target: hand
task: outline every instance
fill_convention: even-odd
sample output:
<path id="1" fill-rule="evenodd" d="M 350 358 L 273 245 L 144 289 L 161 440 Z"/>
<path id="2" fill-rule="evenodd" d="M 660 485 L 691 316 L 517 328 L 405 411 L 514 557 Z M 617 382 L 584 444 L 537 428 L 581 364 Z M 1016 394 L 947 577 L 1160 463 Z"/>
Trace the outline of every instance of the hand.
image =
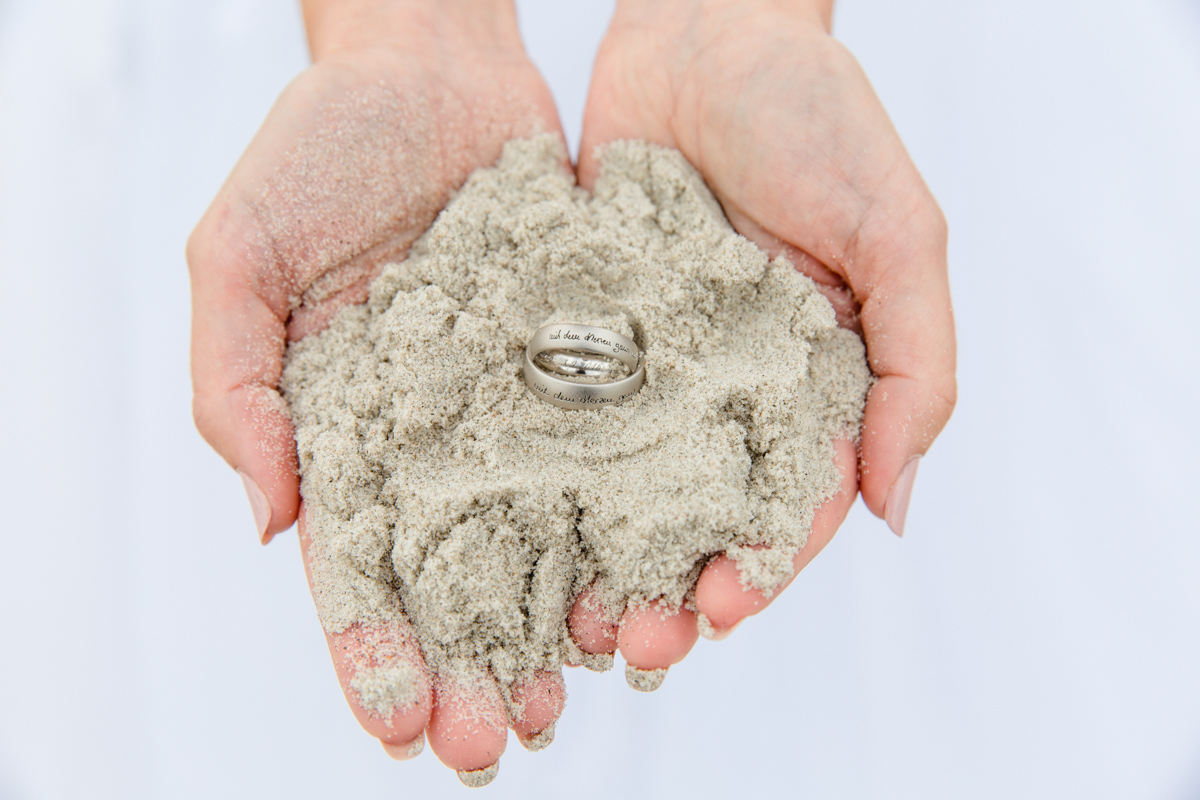
<path id="1" fill-rule="evenodd" d="M 829 35 L 832 0 L 621 0 L 598 55 L 585 115 L 578 174 L 582 185 L 590 189 L 598 173 L 596 147 L 615 139 L 640 138 L 677 148 L 700 170 L 736 229 L 773 255 L 782 254 L 817 283 L 834 305 L 841 323 L 863 333 L 872 369 L 879 379 L 868 398 L 856 468 L 853 446 L 843 441 L 835 446 L 843 480 L 842 490 L 819 511 L 807 544 L 792 560 L 797 573 L 824 547 L 845 517 L 859 488 L 867 507 L 901 535 L 918 461 L 947 422 L 956 399 L 954 329 L 948 288 L 945 221 L 855 59 Z M 576 606 L 571 628 L 589 652 L 610 652 L 618 646 L 627 662 L 642 669 L 658 669 L 682 660 L 697 638 L 697 617 L 687 611 L 668 617 L 653 611 L 630 612 L 616 629 Z M 770 601 L 756 590 L 742 591 L 733 561 L 722 555 L 708 564 L 696 584 L 696 607 L 719 637 Z"/>
<path id="2" fill-rule="evenodd" d="M 384 4 L 363 0 L 309 0 L 304 7 L 314 64 L 286 89 L 188 241 L 188 258 L 192 281 L 194 414 L 200 433 L 244 479 L 263 543 L 299 519 L 302 545 L 308 551 L 300 502 L 293 428 L 277 390 L 286 344 L 322 329 L 338 308 L 365 300 L 369 284 L 383 264 L 403 256 L 473 169 L 495 163 L 507 139 L 561 131 L 551 95 L 522 49 L 510 0 L 413 0 Z M 452 769 L 475 770 L 494 763 L 505 746 L 507 715 L 498 690 L 470 696 L 428 674 L 407 624 L 384 630 L 356 627 L 328 638 L 339 678 L 356 717 L 398 757 L 419 748 L 426 730 L 433 750 Z M 387 719 L 366 710 L 351 684 L 356 666 L 411 665 L 420 675 L 419 699 Z M 562 675 L 546 674 L 516 692 L 527 696 L 524 720 L 513 726 L 525 741 L 552 723 L 563 705 Z"/>

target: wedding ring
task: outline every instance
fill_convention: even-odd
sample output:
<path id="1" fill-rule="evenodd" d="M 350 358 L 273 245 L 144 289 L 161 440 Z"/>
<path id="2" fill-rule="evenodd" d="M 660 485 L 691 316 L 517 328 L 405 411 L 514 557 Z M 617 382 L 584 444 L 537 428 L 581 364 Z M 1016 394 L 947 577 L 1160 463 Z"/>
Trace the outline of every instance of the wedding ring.
<path id="1" fill-rule="evenodd" d="M 645 381 L 645 369 L 640 349 L 634 341 L 616 332 L 602 328 L 571 323 L 557 323 L 538 328 L 525 349 L 523 371 L 525 383 L 540 400 L 557 406 L 570 409 L 596 408 L 621 402 L 636 393 Z"/>
<path id="2" fill-rule="evenodd" d="M 563 376 L 581 383 L 611 383 L 629 376 L 631 372 L 625 364 L 613 358 L 597 355 L 580 355 L 564 350 L 548 350 L 537 354 L 533 359 L 535 365 L 540 369 L 553 375 Z"/>

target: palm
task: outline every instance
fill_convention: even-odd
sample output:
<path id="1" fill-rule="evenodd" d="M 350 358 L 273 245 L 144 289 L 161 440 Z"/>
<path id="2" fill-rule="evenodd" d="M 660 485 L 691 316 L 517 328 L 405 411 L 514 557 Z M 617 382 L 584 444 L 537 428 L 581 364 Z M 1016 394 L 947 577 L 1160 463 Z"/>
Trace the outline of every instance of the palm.
<path id="1" fill-rule="evenodd" d="M 832 38 L 807 26 L 782 26 L 764 20 L 727 32 L 682 58 L 675 42 L 658 31 L 615 29 L 598 56 L 587 112 L 581 176 L 589 182 L 595 175 L 594 145 L 617 138 L 646 138 L 679 148 L 702 172 L 737 229 L 773 252 L 786 250 L 797 265 L 825 287 L 846 283 L 848 267 L 862 247 L 878 247 L 877 242 L 897 232 L 886 220 L 904 215 L 892 207 L 896 196 L 910 195 L 915 205 L 930 199 L 887 117 L 853 58 Z M 840 312 L 849 312 L 845 296 L 832 296 Z"/>
<path id="2" fill-rule="evenodd" d="M 506 139 L 559 128 L 552 101 L 539 75 L 529 62 L 500 57 L 485 66 L 466 64 L 438 65 L 382 51 L 360 53 L 315 64 L 286 89 L 201 227 L 217 212 L 248 247 L 248 256 L 278 317 L 290 314 L 287 331 L 293 340 L 321 328 L 335 307 L 364 298 L 367 286 L 381 265 L 403 254 L 474 168 L 494 163 Z"/>

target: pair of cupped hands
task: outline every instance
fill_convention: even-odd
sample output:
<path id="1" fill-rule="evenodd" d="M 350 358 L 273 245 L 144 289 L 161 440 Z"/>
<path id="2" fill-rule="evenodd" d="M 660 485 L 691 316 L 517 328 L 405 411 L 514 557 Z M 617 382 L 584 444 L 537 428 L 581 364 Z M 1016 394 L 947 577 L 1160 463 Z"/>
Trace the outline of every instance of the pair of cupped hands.
<path id="1" fill-rule="evenodd" d="M 340 307 L 362 301 L 382 264 L 402 257 L 472 170 L 495 163 L 506 140 L 562 131 L 550 91 L 523 49 L 511 0 L 306 0 L 303 6 L 313 64 L 286 89 L 192 235 L 187 248 L 193 294 L 194 413 L 199 431 L 242 477 L 263 543 L 297 521 L 304 552 L 308 552 L 292 425 L 278 391 L 286 344 L 320 330 Z M 946 424 L 955 402 L 955 340 L 947 277 L 945 220 L 856 61 L 829 33 L 833 0 L 620 0 L 595 62 L 576 175 L 589 190 L 598 174 L 597 147 L 616 139 L 644 139 L 678 149 L 701 172 L 736 229 L 772 255 L 783 254 L 831 299 L 841 324 L 862 332 L 876 381 L 868 400 L 860 443 L 835 443 L 842 488 L 818 510 L 807 544 L 793 559 L 797 573 L 828 543 L 860 491 L 867 507 L 901 535 L 919 458 Z M 441 761 L 460 772 L 487 768 L 500 758 L 510 726 L 524 744 L 544 742 L 564 704 L 562 674 L 542 673 L 513 691 L 525 714 L 510 720 L 500 694 L 428 674 L 410 628 L 352 629 L 327 637 L 341 684 L 358 721 L 397 759 L 416 755 L 426 738 Z M 569 616 L 570 632 L 586 653 L 620 653 L 634 669 L 659 670 L 681 661 L 698 638 L 697 612 L 662 613 L 653 607 L 629 612 L 614 626 L 578 602 Z M 717 639 L 770 600 L 741 586 L 734 563 L 722 554 L 709 562 L 696 584 L 695 607 Z M 426 688 L 418 701 L 385 720 L 364 710 L 350 685 L 356 668 L 406 661 L 419 667 Z"/>

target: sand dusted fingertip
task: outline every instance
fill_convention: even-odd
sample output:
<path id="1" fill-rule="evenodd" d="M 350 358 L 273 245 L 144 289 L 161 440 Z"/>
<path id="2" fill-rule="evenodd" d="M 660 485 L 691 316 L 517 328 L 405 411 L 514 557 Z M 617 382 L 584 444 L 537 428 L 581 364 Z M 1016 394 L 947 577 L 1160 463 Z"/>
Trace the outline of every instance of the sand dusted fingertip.
<path id="1" fill-rule="evenodd" d="M 668 668 L 648 670 L 639 669 L 631 665 L 626 665 L 625 673 L 627 682 L 630 687 L 641 692 L 652 692 L 661 687 L 668 673 Z"/>
<path id="2" fill-rule="evenodd" d="M 420 669 L 411 663 L 400 662 L 381 667 L 364 669 L 356 673 L 348 686 L 358 696 L 361 707 L 383 718 L 391 717 L 396 711 L 410 708 L 420 701 L 424 686 Z"/>
<path id="3" fill-rule="evenodd" d="M 555 733 L 555 724 L 551 724 L 546 728 L 539 732 L 528 737 L 524 737 L 518 736 L 518 739 L 524 748 L 531 752 L 536 752 L 544 749 L 550 745 L 553 741 Z"/>
<path id="4" fill-rule="evenodd" d="M 470 788 L 481 788 L 491 783 L 495 778 L 498 773 L 499 762 L 498 761 L 489 766 L 478 770 L 466 771 L 458 771 L 457 775 L 460 781 L 466 786 Z"/>
<path id="5" fill-rule="evenodd" d="M 531 751 L 543 750 L 553 739 L 555 723 L 563 711 L 567 699 L 565 685 L 561 673 L 541 672 L 532 679 L 514 687 L 508 698 L 509 725 L 523 747 Z"/>
<path id="6" fill-rule="evenodd" d="M 590 671 L 600 673 L 606 672 L 612 669 L 615 661 L 614 654 L 610 653 L 602 653 L 598 654 L 586 654 L 582 657 L 580 657 L 578 663 Z"/>

